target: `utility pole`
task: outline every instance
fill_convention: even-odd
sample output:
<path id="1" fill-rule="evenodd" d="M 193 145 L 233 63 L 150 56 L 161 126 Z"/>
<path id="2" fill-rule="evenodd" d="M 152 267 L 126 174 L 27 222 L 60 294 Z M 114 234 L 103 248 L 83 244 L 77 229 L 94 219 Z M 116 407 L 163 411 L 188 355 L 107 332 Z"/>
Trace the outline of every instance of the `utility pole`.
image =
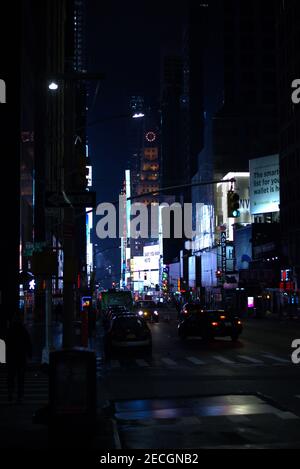
<path id="1" fill-rule="evenodd" d="M 76 285 L 78 269 L 78 264 L 76 255 L 75 232 L 75 209 L 71 204 L 63 209 L 63 252 L 64 256 L 63 277 L 63 348 L 72 348 L 74 344 L 74 324 L 76 309 Z M 74 139 L 77 130 L 76 121 L 76 107 L 75 103 L 76 93 L 76 83 L 80 80 L 99 80 L 104 78 L 103 74 L 95 73 L 91 74 L 82 72 L 74 72 L 70 73 L 58 74 L 55 76 L 51 77 L 52 80 L 50 89 L 54 90 L 59 89 L 59 85 L 54 82 L 64 82 L 64 103 L 65 121 L 63 138 L 64 138 L 63 170 L 62 181 L 63 185 L 62 190 L 66 195 L 74 190 L 74 165 L 78 164 L 75 158 L 74 143 Z"/>
<path id="2" fill-rule="evenodd" d="M 71 348 L 74 344 L 74 338 L 73 323 L 75 319 L 76 304 L 75 293 L 75 287 L 77 268 L 75 256 L 75 229 L 74 208 L 71 206 L 63 209 L 63 248 L 64 256 L 63 279 L 63 348 Z M 63 164 L 63 191 L 67 192 L 72 190 L 73 183 L 70 171 L 74 162 L 74 152 L 72 138 L 76 124 L 75 92 L 74 85 L 69 79 L 66 79 L 64 84 L 65 96 L 65 134 Z"/>

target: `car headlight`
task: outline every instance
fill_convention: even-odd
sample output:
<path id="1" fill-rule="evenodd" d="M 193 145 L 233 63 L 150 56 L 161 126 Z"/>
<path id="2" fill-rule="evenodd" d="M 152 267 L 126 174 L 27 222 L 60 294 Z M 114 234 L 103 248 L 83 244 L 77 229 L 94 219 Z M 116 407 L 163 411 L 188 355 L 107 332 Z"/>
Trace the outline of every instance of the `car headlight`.
<path id="1" fill-rule="evenodd" d="M 155 310 L 154 313 L 154 315 L 158 315 L 158 311 Z"/>
<path id="2" fill-rule="evenodd" d="M 143 311 L 139 311 L 138 314 L 139 316 L 143 316 Z"/>

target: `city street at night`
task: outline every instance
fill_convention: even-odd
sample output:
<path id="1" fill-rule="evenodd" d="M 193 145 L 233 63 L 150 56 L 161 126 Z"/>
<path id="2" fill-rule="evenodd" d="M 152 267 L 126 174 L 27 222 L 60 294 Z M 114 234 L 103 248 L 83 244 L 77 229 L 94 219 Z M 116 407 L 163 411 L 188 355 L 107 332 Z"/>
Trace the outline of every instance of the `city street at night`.
<path id="1" fill-rule="evenodd" d="M 299 431 L 300 425 L 299 365 L 294 365 L 291 360 L 291 344 L 300 325 L 288 322 L 248 320 L 245 325 L 245 330 L 239 341 L 233 345 L 229 339 L 217 339 L 207 345 L 198 340 L 188 340 L 184 343 L 178 338 L 176 316 L 173 311 L 170 321 L 152 325 L 153 341 L 153 356 L 117 356 L 108 363 L 100 389 L 108 397 L 114 401 L 116 417 L 122 448 L 192 448 L 196 446 L 205 447 L 237 447 L 247 445 L 255 447 L 288 447 L 292 442 L 300 445 Z"/>
<path id="2" fill-rule="evenodd" d="M 61 466 L 56 449 L 68 449 L 68 467 L 83 455 L 85 468 L 91 463 L 132 467 L 147 464 L 203 464 L 202 450 L 210 450 L 215 457 L 217 450 L 300 449 L 300 62 L 299 58 L 300 0 L 127 0 L 14 0 L 2 4 L 0 36 L 0 132 L 2 224 L 0 302 L 0 449 L 10 449 L 11 459 L 21 449 L 48 450 Z M 237 457 L 232 463 L 243 464 Z"/>
<path id="3" fill-rule="evenodd" d="M 300 447 L 300 397 L 299 390 L 300 380 L 299 365 L 293 363 L 291 357 L 293 350 L 291 345 L 300 328 L 299 319 L 248 319 L 244 321 L 244 331 L 238 342 L 234 343 L 229 339 L 216 339 L 208 343 L 192 338 L 183 342 L 177 335 L 177 313 L 173 308 L 164 309 L 162 321 L 150 325 L 153 339 L 153 354 L 142 351 L 116 352 L 107 360 L 103 351 L 103 328 L 100 321 L 97 328 L 97 339 L 89 344 L 96 349 L 97 361 L 97 380 L 98 408 L 108 433 L 96 439 L 94 445 L 107 445 L 111 448 L 120 449 L 148 448 L 157 449 L 174 448 L 178 449 L 201 448 L 279 448 Z M 24 446 L 30 446 L 38 437 L 41 447 L 47 447 L 47 433 L 44 426 L 32 423 L 32 414 L 48 403 L 48 375 L 37 366 L 39 353 L 37 348 L 36 360 L 31 363 L 31 371 L 25 383 L 26 400 L 22 412 L 22 424 L 28 433 L 28 439 L 23 439 Z M 3 372 L 0 376 L 0 406 L 9 405 L 5 397 L 5 382 Z M 16 417 L 16 409 L 10 406 L 6 415 Z M 56 326 L 56 336 L 59 343 L 61 328 Z M 15 433 L 15 421 L 12 429 Z"/>

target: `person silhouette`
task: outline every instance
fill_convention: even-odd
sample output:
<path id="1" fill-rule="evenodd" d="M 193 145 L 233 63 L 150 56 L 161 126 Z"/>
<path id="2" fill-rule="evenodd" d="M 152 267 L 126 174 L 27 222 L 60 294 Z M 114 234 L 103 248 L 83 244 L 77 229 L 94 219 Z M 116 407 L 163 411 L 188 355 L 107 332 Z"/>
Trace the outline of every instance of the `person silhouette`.
<path id="1" fill-rule="evenodd" d="M 22 402 L 24 395 L 24 382 L 27 359 L 32 357 L 32 348 L 30 336 L 23 323 L 19 315 L 15 315 L 8 329 L 6 340 L 6 358 L 7 368 L 8 390 L 8 400 L 12 402 L 16 379 L 17 377 L 17 394 L 18 402 Z"/>

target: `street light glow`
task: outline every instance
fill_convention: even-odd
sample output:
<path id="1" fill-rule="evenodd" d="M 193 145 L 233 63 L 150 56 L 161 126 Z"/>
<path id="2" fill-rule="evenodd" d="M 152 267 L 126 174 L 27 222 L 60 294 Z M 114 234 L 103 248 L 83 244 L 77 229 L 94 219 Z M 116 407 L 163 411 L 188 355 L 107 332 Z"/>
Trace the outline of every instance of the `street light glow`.
<path id="1" fill-rule="evenodd" d="M 52 90 L 56 90 L 58 89 L 58 85 L 57 83 L 52 81 L 48 86 L 49 89 Z"/>
<path id="2" fill-rule="evenodd" d="M 133 114 L 132 118 L 141 118 L 145 116 L 143 113 L 137 113 Z"/>

